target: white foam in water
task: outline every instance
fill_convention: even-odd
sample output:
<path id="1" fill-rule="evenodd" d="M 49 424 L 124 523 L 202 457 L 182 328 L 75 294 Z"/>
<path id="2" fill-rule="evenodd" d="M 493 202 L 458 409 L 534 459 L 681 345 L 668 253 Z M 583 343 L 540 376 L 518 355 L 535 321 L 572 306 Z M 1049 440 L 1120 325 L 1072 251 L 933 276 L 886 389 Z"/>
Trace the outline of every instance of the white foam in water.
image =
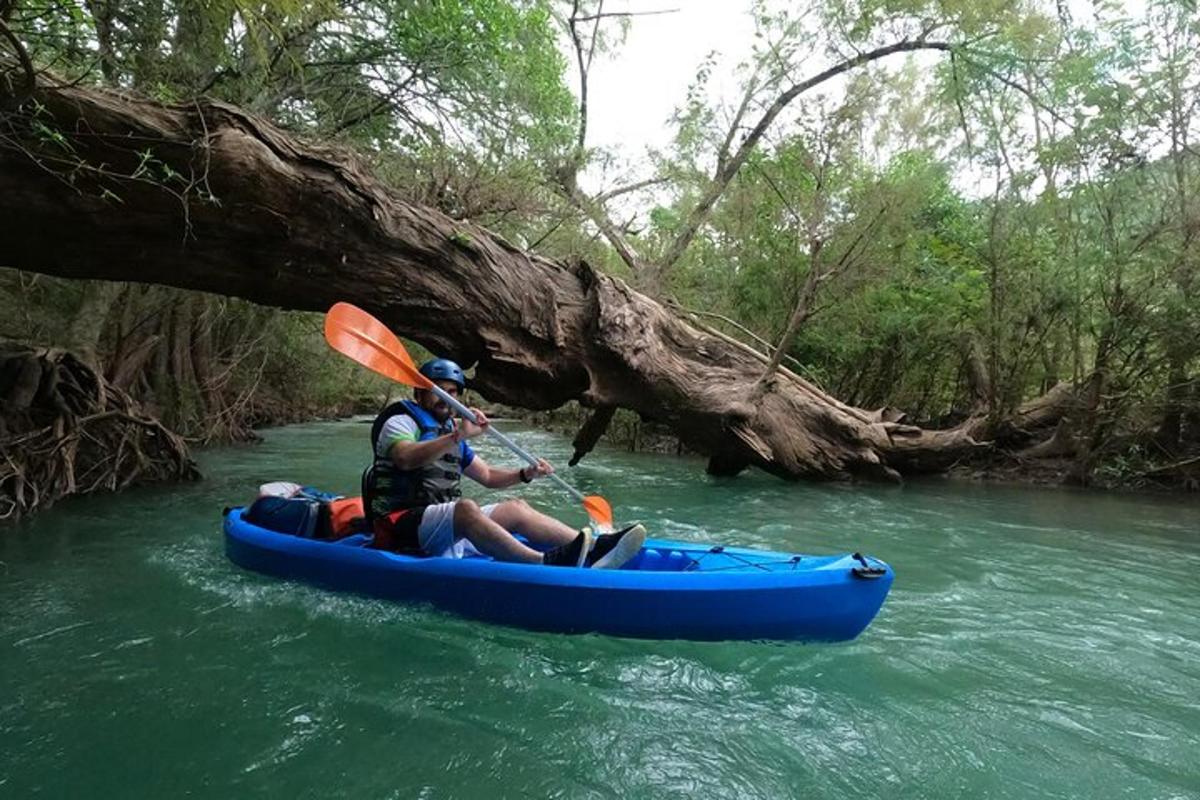
<path id="1" fill-rule="evenodd" d="M 193 539 L 155 550 L 149 557 L 149 562 L 166 568 L 186 584 L 222 598 L 227 601 L 199 612 L 205 615 L 222 608 L 248 608 L 259 607 L 300 608 L 309 618 L 351 621 L 371 626 L 382 624 L 407 622 L 424 613 L 418 608 L 350 594 L 342 594 L 297 582 L 273 578 L 246 571 L 217 552 L 205 540 Z"/>
<path id="2" fill-rule="evenodd" d="M 38 641 L 68 632 L 91 624 L 90 620 L 75 623 L 59 627 L 44 632 L 23 638 L 13 643 L 13 647 L 20 647 L 30 643 Z"/>

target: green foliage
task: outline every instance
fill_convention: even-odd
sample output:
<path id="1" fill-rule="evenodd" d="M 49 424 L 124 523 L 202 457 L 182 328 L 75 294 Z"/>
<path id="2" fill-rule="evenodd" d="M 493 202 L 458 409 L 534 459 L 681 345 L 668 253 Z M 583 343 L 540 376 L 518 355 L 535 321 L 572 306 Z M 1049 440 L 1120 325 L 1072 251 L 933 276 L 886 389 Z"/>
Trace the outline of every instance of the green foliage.
<path id="1" fill-rule="evenodd" d="M 962 42 L 954 60 L 940 56 L 931 73 L 909 62 L 889 71 L 882 65 L 853 74 L 842 89 L 807 99 L 740 171 L 672 277 L 671 290 L 684 304 L 729 318 L 761 339 L 776 343 L 814 268 L 824 269 L 865 235 L 851 267 L 828 276 L 789 351 L 792 363 L 853 404 L 897 404 L 921 418 L 937 418 L 974 408 L 984 390 L 988 409 L 1003 414 L 1061 381 L 1101 372 L 1107 388 L 1084 429 L 1095 448 L 1126 433 L 1151 431 L 1171 408 L 1163 399 L 1170 386 L 1191 386 L 1200 357 L 1199 239 L 1195 208 L 1200 186 L 1194 101 L 1200 67 L 1200 19 L 1175 3 L 1154 3 L 1139 17 L 1116 5 L 1098 7 L 1097 16 L 1074 22 L 1070 9 L 1011 2 L 937 3 L 868 0 L 822 4 L 819 27 L 802 12 L 759 6 L 757 20 L 762 47 L 742 78 L 764 105 L 781 90 L 773 74 L 817 53 L 835 61 L 850 43 L 858 52 L 925 31 L 931 38 Z M 675 231 L 702 187 L 731 108 L 719 109 L 704 94 L 713 67 L 706 60 L 677 120 L 675 204 L 649 213 L 652 234 L 662 238 Z M 988 386 L 970 386 L 968 359 L 985 371 Z"/>
<path id="2" fill-rule="evenodd" d="M 315 410 L 345 408 L 348 401 L 366 395 L 381 394 L 387 390 L 386 382 L 330 350 L 321 333 L 323 315 L 305 313 L 270 314 L 262 331 L 262 378 L 288 404 L 311 412 Z"/>
<path id="3" fill-rule="evenodd" d="M 941 419 L 980 407 L 1003 414 L 1061 381 L 1101 374 L 1104 388 L 1081 429 L 1094 447 L 1155 428 L 1178 403 L 1177 386 L 1193 386 L 1200 361 L 1200 249 L 1197 91 L 1200 87 L 1200 19 L 1186 4 L 1157 0 L 1135 14 L 1119 3 L 1096 3 L 1085 16 L 1069 5 L 1009 0 L 840 0 L 796 7 L 763 1 L 752 4 L 756 33 L 750 57 L 736 72 L 740 93 L 717 99 L 720 56 L 707 54 L 675 113 L 673 145 L 652 157 L 655 173 L 670 180 L 626 234 L 647 261 L 666 251 L 763 111 L 798 81 L 855 53 L 919 37 L 953 43 L 955 51 L 888 57 L 798 97 L 773 123 L 699 226 L 699 232 L 671 273 L 664 291 L 733 334 L 778 343 L 798 307 L 807 315 L 786 349 L 790 362 L 852 404 L 899 406 L 924 419 Z M 544 0 L 216 0 L 117 0 L 83 5 L 27 0 L 14 10 L 11 24 L 36 60 L 66 76 L 184 102 L 201 92 L 237 103 L 306 135 L 340 140 L 359 148 L 405 197 L 489 228 L 542 254 L 576 258 L 637 281 L 588 220 L 566 204 L 548 173 L 574 155 L 575 108 L 560 40 L 563 20 L 576 6 Z M 310 318 L 225 304 L 215 360 L 240 360 L 229 385 L 235 397 L 264 380 L 277 395 L 324 402 L 345 393 L 352 376 L 328 360 Z M 53 342 L 86 304 L 77 284 L 0 272 L 0 334 Z M 149 147 L 132 170 L 135 178 L 183 188 Z M 70 155 L 67 136 L 35 112 L 31 129 L 44 148 Z M 597 49 L 612 53 L 633 21 L 599 27 Z M 207 401 L 186 384 L 169 389 L 186 418 Z M 113 318 L 99 343 L 110 351 L 127 325 Z M 269 331 L 279 350 L 249 344 L 250 331 Z M 1134 471 L 1142 463 L 1130 454 L 1110 469 Z M 591 151 L 581 173 L 613 155 Z M 985 371 L 987 387 L 973 386 L 970 367 Z M 466 232 L 451 237 L 460 247 L 474 246 Z M 580 14 L 595 14 L 601 4 L 584 2 Z"/>
<path id="4" fill-rule="evenodd" d="M 83 4 L 28 0 L 17 5 L 8 21 L 35 61 L 69 80 L 135 90 L 164 102 L 188 102 L 199 93 L 236 103 L 303 134 L 344 140 L 365 150 L 383 175 L 416 201 L 435 205 L 454 217 L 489 224 L 519 241 L 541 235 L 558 209 L 544 187 L 539 165 L 570 148 L 575 111 L 549 0 L 235 0 L 120 0 Z M 91 285 L 0 269 L 0 336 L 53 345 L 86 346 L 109 372 L 120 373 L 135 357 L 144 357 L 128 388 L 179 430 L 202 439 L 239 437 L 247 425 L 340 408 L 358 393 L 376 393 L 384 387 L 326 348 L 314 318 L 171 290 L 107 287 L 118 300 L 100 309 L 86 296 Z M 151 143 L 121 173 L 123 179 L 155 183 L 206 202 L 220 202 L 159 159 Z M 32 135 L 43 152 L 77 157 L 59 125 L 36 106 L 29 110 Z M 99 186 L 98 194 L 119 214 L 121 191 Z M 574 222 L 556 243 L 573 252 Z M 452 237 L 457 245 L 471 248 L 473 239 L 465 231 Z M 89 165 L 92 170 L 113 170 L 112 165 Z M 85 325 L 98 312 L 105 318 Z"/>
<path id="5" fill-rule="evenodd" d="M 186 101 L 199 92 L 234 102 L 292 127 L 326 136 L 345 136 L 362 144 L 390 148 L 411 136 L 428 143 L 503 144 L 513 153 L 560 149 L 568 145 L 573 124 L 573 101 L 563 79 L 566 62 L 557 45 L 557 32 L 548 1 L 535 0 L 268 0 L 260 3 L 127 0 L 88 4 L 86 13 L 79 5 L 32 0 L 19 6 L 11 23 L 37 60 L 112 86 L 134 88 L 165 102 Z"/>
<path id="6" fill-rule="evenodd" d="M 464 232 L 456 230 L 450 234 L 449 238 L 451 242 L 462 248 L 471 248 L 474 242 L 470 235 Z"/>

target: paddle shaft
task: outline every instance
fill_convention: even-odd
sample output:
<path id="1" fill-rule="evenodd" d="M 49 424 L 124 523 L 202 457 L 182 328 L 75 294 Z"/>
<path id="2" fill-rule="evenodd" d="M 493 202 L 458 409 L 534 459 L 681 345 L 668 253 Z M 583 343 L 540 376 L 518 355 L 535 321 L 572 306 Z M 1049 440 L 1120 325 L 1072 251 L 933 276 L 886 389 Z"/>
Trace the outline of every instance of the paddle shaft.
<path id="1" fill-rule="evenodd" d="M 458 400 L 436 384 L 431 382 L 431 391 L 466 419 L 473 423 L 477 423 L 476 414 Z M 490 424 L 486 428 L 487 432 L 497 439 L 512 452 L 532 466 L 537 466 L 538 459 L 526 451 Z M 582 503 L 586 501 L 585 496 L 554 473 L 550 473 L 548 477 Z"/>

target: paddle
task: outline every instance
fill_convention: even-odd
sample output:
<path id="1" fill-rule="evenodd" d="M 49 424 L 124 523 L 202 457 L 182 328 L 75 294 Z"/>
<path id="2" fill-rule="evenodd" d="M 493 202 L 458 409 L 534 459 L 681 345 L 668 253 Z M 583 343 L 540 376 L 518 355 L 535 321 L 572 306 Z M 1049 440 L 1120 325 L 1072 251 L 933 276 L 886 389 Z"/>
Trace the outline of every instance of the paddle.
<path id="1" fill-rule="evenodd" d="M 377 373 L 403 384 L 431 391 L 471 423 L 478 421 L 472 411 L 423 375 L 397 337 L 381 322 L 366 312 L 349 303 L 338 302 L 326 314 L 324 330 L 326 339 L 332 348 Z M 613 530 L 613 512 L 607 500 L 597 495 L 585 496 L 554 473 L 547 476 L 580 502 L 597 529 L 602 533 Z M 512 452 L 532 466 L 537 466 L 538 459 L 523 449 L 489 423 L 486 430 Z"/>

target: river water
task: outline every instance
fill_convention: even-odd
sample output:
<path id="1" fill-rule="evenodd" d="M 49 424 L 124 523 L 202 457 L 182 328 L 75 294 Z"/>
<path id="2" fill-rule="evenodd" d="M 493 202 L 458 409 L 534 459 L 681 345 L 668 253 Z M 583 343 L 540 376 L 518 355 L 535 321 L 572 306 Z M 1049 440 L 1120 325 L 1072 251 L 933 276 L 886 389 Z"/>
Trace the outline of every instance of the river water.
<path id="1" fill-rule="evenodd" d="M 0 797 L 108 798 L 229 797 L 1046 798 L 1200 798 L 1200 504 L 1195 500 L 930 482 L 901 488 L 789 485 L 760 474 L 719 481 L 703 475 L 703 462 L 599 449 L 565 477 L 610 499 L 620 520 L 643 519 L 654 536 L 814 553 L 864 550 L 893 564 L 897 581 L 877 620 L 856 640 L 845 644 L 699 643 L 538 634 L 462 620 L 435 611 L 323 591 L 243 572 L 224 559 L 220 531 L 220 508 L 245 502 L 259 482 L 288 478 L 353 493 L 366 447 L 367 426 L 345 421 L 269 430 L 264 444 L 205 453 L 203 483 L 69 501 L 29 523 L 0 532 Z M 521 495 L 577 524 L 582 514 L 550 484 L 539 481 Z M 565 465 L 570 443 L 552 434 L 515 428 L 524 445 Z M 510 461 L 486 443 L 479 448 L 496 464 Z"/>

